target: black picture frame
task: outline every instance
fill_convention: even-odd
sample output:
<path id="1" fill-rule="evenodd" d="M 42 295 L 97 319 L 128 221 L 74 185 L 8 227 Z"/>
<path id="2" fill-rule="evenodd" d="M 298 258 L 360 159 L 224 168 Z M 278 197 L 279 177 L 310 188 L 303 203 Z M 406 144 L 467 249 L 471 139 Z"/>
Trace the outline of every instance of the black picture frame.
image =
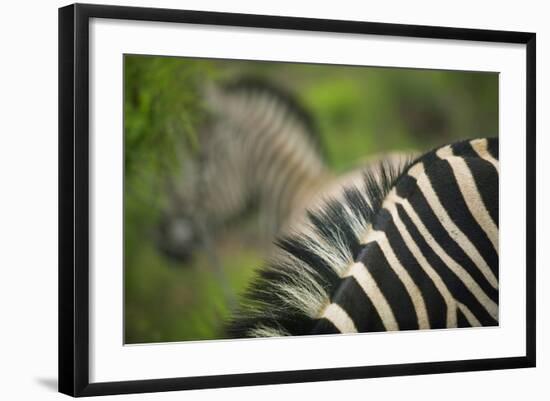
<path id="1" fill-rule="evenodd" d="M 410 375 L 534 367 L 536 362 L 535 277 L 535 198 L 536 34 L 532 33 L 379 23 L 273 16 L 98 5 L 74 4 L 59 9 L 59 391 L 72 396 L 85 396 L 241 386 Z M 212 25 L 394 36 L 526 44 L 526 58 L 527 208 L 526 214 L 527 252 L 526 300 L 526 355 L 515 357 L 390 365 L 204 376 L 113 382 L 90 383 L 89 376 L 89 156 L 89 23 L 91 18 L 170 22 Z"/>

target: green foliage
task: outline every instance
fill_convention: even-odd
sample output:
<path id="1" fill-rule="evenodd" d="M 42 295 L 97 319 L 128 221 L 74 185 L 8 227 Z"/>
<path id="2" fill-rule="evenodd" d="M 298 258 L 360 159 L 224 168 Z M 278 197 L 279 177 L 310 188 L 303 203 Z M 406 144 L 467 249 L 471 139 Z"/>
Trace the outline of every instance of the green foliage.
<path id="1" fill-rule="evenodd" d="M 127 342 L 173 341 L 183 338 L 208 337 L 207 323 L 191 325 L 194 329 L 186 330 L 190 322 L 198 319 L 185 312 L 201 298 L 197 294 L 207 293 L 188 289 L 190 284 L 203 283 L 195 289 L 202 288 L 213 281 L 208 275 L 201 274 L 194 278 L 195 271 L 187 272 L 177 269 L 159 255 L 154 245 L 154 231 L 163 202 L 168 178 L 177 170 L 179 158 L 192 154 L 198 149 L 197 130 L 205 115 L 200 93 L 201 83 L 216 76 L 211 62 L 178 58 L 126 55 L 124 59 L 124 157 L 125 179 L 124 186 L 125 336 Z M 198 313 L 205 317 L 212 314 L 212 303 L 206 303 L 206 309 L 198 309 Z"/>
<path id="2" fill-rule="evenodd" d="M 313 112 L 319 124 L 322 137 L 328 151 L 330 164 L 338 171 L 348 170 L 359 160 L 371 154 L 403 150 L 426 150 L 440 144 L 462 138 L 498 135 L 498 75 L 485 73 L 373 68 L 308 66 L 308 80 L 302 80 L 300 94 L 303 101 Z"/>
<path id="3" fill-rule="evenodd" d="M 131 254 L 135 236 L 143 235 L 145 230 L 154 224 L 162 204 L 167 180 L 174 172 L 178 161 L 184 153 L 190 154 L 198 148 L 197 129 L 205 114 L 200 94 L 200 86 L 206 79 L 212 79 L 215 75 L 213 65 L 207 61 L 176 58 L 133 55 L 124 55 L 124 113 L 125 225 L 127 254 Z"/>
<path id="4" fill-rule="evenodd" d="M 206 61 L 144 56 L 126 55 L 124 61 L 124 73 L 125 159 L 126 174 L 131 175 L 146 169 L 163 172 L 173 166 L 178 156 L 178 148 L 183 140 L 191 150 L 197 146 L 197 126 L 204 115 L 199 92 L 201 83 L 214 74 L 211 64 Z"/>
<path id="5" fill-rule="evenodd" d="M 125 263 L 125 343 L 136 343 L 215 339 L 223 336 L 223 323 L 228 316 L 229 310 L 224 298 L 222 289 L 214 273 L 209 267 L 206 255 L 200 253 L 194 261 L 183 267 L 163 258 L 149 241 L 140 241 L 132 251 L 134 256 Z M 261 265 L 261 258 L 258 253 L 234 243 L 218 251 L 226 257 L 224 268 L 230 280 L 229 284 L 236 292 L 242 292 L 253 275 L 252 267 Z"/>

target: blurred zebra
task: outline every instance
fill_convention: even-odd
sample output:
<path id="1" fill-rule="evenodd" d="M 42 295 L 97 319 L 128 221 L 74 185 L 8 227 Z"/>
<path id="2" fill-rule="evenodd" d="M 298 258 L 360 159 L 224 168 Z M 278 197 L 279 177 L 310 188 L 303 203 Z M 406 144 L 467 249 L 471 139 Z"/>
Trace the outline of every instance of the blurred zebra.
<path id="1" fill-rule="evenodd" d="M 259 221 L 256 240 L 269 248 L 276 234 L 289 230 L 291 222 L 295 227 L 302 219 L 306 207 L 312 208 L 325 196 L 339 192 L 343 184 L 362 180 L 359 170 L 336 178 L 325 163 L 320 136 L 310 115 L 291 94 L 280 88 L 258 79 L 242 79 L 233 83 L 220 86 L 209 85 L 205 91 L 205 105 L 211 116 L 199 132 L 199 156 L 194 158 L 183 157 L 181 172 L 176 178 L 170 192 L 170 199 L 160 225 L 158 243 L 163 252 L 177 259 L 184 259 L 191 255 L 200 244 L 208 240 L 209 233 L 217 232 L 227 223 L 238 219 L 249 210 L 257 211 Z M 387 159 L 397 162 L 403 158 L 399 155 L 392 155 Z"/>
<path id="2" fill-rule="evenodd" d="M 177 177 L 171 191 L 170 201 L 161 224 L 159 244 L 164 252 L 176 258 L 185 258 L 192 253 L 200 240 L 201 225 L 206 225 L 212 233 L 223 224 L 238 218 L 249 210 L 258 210 L 262 237 L 270 239 L 281 227 L 292 211 L 297 209 L 307 196 L 332 178 L 323 158 L 319 136 L 311 117 L 290 94 L 279 88 L 257 79 L 243 79 L 236 82 L 220 86 L 209 85 L 205 91 L 205 104 L 210 117 L 199 133 L 199 156 L 194 158 L 184 158 L 181 175 Z"/>
<path id="3" fill-rule="evenodd" d="M 499 178 L 498 139 L 477 139 L 447 145 L 429 152 L 401 168 L 382 163 L 376 173 L 372 168 L 364 173 L 364 187 L 347 186 L 339 198 L 328 202 L 315 211 L 308 213 L 309 222 L 278 241 L 277 252 L 251 285 L 228 327 L 228 333 L 234 337 L 253 337 L 365 332 L 498 325 L 498 244 Z"/>

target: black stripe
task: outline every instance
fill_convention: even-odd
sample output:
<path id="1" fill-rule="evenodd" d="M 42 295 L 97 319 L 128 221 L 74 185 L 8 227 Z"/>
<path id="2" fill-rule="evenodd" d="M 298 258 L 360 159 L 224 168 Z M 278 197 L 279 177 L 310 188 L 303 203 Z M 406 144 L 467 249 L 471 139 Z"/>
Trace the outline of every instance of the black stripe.
<path id="1" fill-rule="evenodd" d="M 487 140 L 488 144 L 487 148 L 489 153 L 497 160 L 499 160 L 499 142 L 498 138 L 490 138 Z"/>
<path id="2" fill-rule="evenodd" d="M 435 286 L 431 279 L 419 264 L 405 243 L 398 230 L 388 210 L 382 209 L 378 215 L 374 225 L 375 229 L 384 231 L 393 250 L 394 249 L 397 257 L 410 275 L 412 279 L 419 288 L 425 301 L 431 328 L 442 328 L 446 327 L 446 321 L 447 307 L 444 299 Z"/>
<path id="3" fill-rule="evenodd" d="M 470 323 L 468 321 L 465 316 L 460 309 L 459 310 L 457 306 L 456 314 L 457 312 L 457 327 L 461 328 L 470 327 L 471 327 Z"/>
<path id="4" fill-rule="evenodd" d="M 320 318 L 316 323 L 311 333 L 316 335 L 321 334 L 339 334 L 341 333 L 331 321 L 327 319 L 323 318 Z"/>
<path id="5" fill-rule="evenodd" d="M 400 217 L 407 228 L 413 239 L 429 263 L 439 275 L 455 299 L 466 305 L 484 326 L 494 323 L 494 320 L 463 283 L 435 253 L 420 234 L 416 227 L 403 209 L 399 205 L 398 209 Z M 454 242 L 451 240 L 446 247 L 446 242 L 441 240 L 436 231 L 444 230 L 429 207 L 421 192 L 419 191 L 408 199 L 409 201 L 426 226 L 431 233 L 438 241 L 447 254 L 451 255 L 456 262 L 464 267 L 464 263 L 468 263 L 469 259 L 461 259 L 460 255 L 456 255 L 450 250 Z M 434 230 L 429 227 L 437 227 L 438 224 L 440 229 Z M 496 293 L 498 299 L 498 290 Z"/>
<path id="6" fill-rule="evenodd" d="M 454 223 L 475 247 L 483 258 L 493 271 L 498 268 L 498 256 L 485 232 L 481 229 L 469 210 L 462 196 L 451 167 L 447 161 L 440 160 L 425 167 L 425 172 L 436 194 L 447 213 Z"/>
<path id="7" fill-rule="evenodd" d="M 404 285 L 388 263 L 381 249 L 377 242 L 372 242 L 367 244 L 359 254 L 359 259 L 367 268 L 390 305 L 399 326 L 399 330 L 411 330 L 418 329 L 417 315 L 410 297 Z"/>
<path id="8" fill-rule="evenodd" d="M 453 154 L 454 156 L 463 157 L 468 157 L 479 158 L 479 154 L 475 151 L 471 145 L 470 141 L 461 141 L 463 142 L 458 142 L 451 145 L 452 151 L 453 149 Z"/>
<path id="9" fill-rule="evenodd" d="M 424 165 L 430 165 L 440 160 L 436 153 L 436 151 L 432 151 L 427 153 L 422 156 L 421 160 Z"/>
<path id="10" fill-rule="evenodd" d="M 482 200 L 492 220 L 498 227 L 499 221 L 499 176 L 497 171 L 490 162 L 487 161 L 480 158 L 466 158 L 464 159 L 471 172 Z"/>
<path id="11" fill-rule="evenodd" d="M 416 179 L 409 175 L 403 175 L 396 184 L 395 189 L 397 195 L 402 198 L 407 199 L 410 194 L 414 192 L 418 191 L 417 182 L 416 184 Z"/>
<path id="12" fill-rule="evenodd" d="M 463 157 L 463 158 L 470 169 L 476 183 L 477 188 L 486 207 L 491 217 L 498 227 L 499 183 L 499 179 L 498 170 L 489 162 L 479 156 L 472 146 L 471 141 L 457 143 L 452 145 L 454 155 Z M 494 139 L 491 143 L 495 143 Z"/>
<path id="13" fill-rule="evenodd" d="M 338 304 L 342 309 L 346 311 L 349 316 L 353 321 L 359 333 L 360 332 L 370 332 L 385 331 L 385 328 L 380 317 L 373 304 L 361 287 L 353 277 L 346 277 L 332 298 L 332 302 Z"/>

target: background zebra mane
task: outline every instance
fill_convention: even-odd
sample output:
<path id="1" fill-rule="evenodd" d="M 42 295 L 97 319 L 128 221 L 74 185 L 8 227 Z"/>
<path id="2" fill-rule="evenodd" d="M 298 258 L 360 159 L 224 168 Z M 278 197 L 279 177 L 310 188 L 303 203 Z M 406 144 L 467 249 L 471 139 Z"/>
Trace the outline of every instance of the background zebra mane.
<path id="1" fill-rule="evenodd" d="M 324 309 L 330 302 L 341 281 L 341 276 L 354 261 L 360 250 L 360 241 L 368 229 L 371 222 L 380 209 L 384 199 L 400 176 L 416 161 L 409 160 L 399 165 L 382 161 L 378 165 L 363 172 L 364 185 L 342 188 L 343 195 L 337 199 L 328 199 L 319 208 L 307 211 L 307 222 L 294 228 L 291 233 L 277 239 L 275 252 L 265 265 L 261 268 L 243 296 L 240 307 L 228 324 L 227 331 L 230 336 L 238 338 L 249 337 L 300 335 L 310 334 Z"/>
<path id="2" fill-rule="evenodd" d="M 230 93 L 262 93 L 275 99 L 290 113 L 299 121 L 303 124 L 306 132 L 315 147 L 317 152 L 324 158 L 326 157 L 325 148 L 318 128 L 314 118 L 295 95 L 285 88 L 258 76 L 246 75 L 226 82 L 222 85 L 222 89 Z"/>

